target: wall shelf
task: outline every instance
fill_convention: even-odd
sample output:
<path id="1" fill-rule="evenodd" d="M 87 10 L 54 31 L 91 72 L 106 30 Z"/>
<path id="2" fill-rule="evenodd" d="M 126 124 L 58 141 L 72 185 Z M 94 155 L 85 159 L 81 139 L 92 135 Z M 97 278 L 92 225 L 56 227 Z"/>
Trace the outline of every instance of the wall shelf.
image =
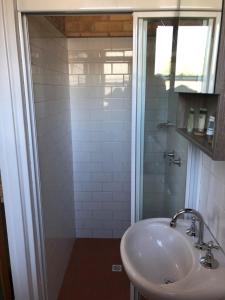
<path id="1" fill-rule="evenodd" d="M 189 141 L 194 144 L 198 147 L 205 153 L 212 158 L 213 158 L 213 150 L 212 145 L 209 144 L 207 140 L 206 136 L 197 136 L 192 133 L 188 133 L 186 129 L 177 128 L 177 132 L 179 133 L 185 138 Z"/>
<path id="2" fill-rule="evenodd" d="M 214 160 L 221 161 L 225 161 L 225 118 L 224 107 L 225 109 L 224 101 L 222 96 L 218 94 L 190 93 L 178 93 L 177 125 L 177 132 L 180 134 L 190 142 L 197 146 L 201 150 L 209 156 Z M 195 125 L 197 122 L 198 114 L 200 107 L 208 109 L 208 115 L 212 115 L 212 114 L 216 116 L 216 126 L 214 138 L 213 145 L 209 144 L 206 136 L 197 136 L 192 133 L 187 133 L 187 123 L 189 111 L 192 106 L 195 111 Z"/>
<path id="3" fill-rule="evenodd" d="M 220 36 L 220 40 L 218 50 L 217 65 L 215 83 L 215 94 L 184 93 L 179 93 L 179 98 L 177 114 L 177 131 L 183 136 L 198 147 L 208 155 L 214 160 L 219 161 L 225 161 L 225 5 L 223 8 Z M 207 145 L 205 140 L 189 134 L 185 131 L 187 123 L 187 115 L 190 107 L 199 108 L 200 106 L 208 109 L 210 113 L 215 113 L 216 117 L 216 127 L 213 146 Z"/>

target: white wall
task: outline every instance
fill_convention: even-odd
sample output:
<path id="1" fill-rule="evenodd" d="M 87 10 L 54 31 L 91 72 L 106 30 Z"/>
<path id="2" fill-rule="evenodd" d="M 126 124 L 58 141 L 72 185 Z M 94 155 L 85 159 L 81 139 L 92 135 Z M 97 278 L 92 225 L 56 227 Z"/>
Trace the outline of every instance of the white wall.
<path id="1" fill-rule="evenodd" d="M 211 160 L 207 155 L 203 154 L 202 165 L 202 170 L 200 182 L 200 196 L 199 211 L 202 213 L 206 223 L 208 224 L 212 232 L 217 239 L 221 244 L 225 251 L 225 162 L 218 162 Z"/>
<path id="2" fill-rule="evenodd" d="M 71 129 L 70 112 L 69 87 L 68 60 L 67 41 L 45 18 L 32 16 L 28 18 L 29 22 L 33 83 L 36 121 L 41 186 L 42 206 L 47 266 L 49 300 L 53 300 L 57 298 L 57 294 L 61 284 L 71 251 L 74 239 L 74 209 L 72 157 Z"/>
<path id="3" fill-rule="evenodd" d="M 131 172 L 130 168 L 131 130 L 131 90 L 132 38 L 73 38 L 68 40 L 71 93 L 72 129 L 74 160 L 75 205 L 76 213 L 76 237 L 99 237 L 104 238 L 121 237 L 125 230 L 130 224 L 130 182 Z"/>

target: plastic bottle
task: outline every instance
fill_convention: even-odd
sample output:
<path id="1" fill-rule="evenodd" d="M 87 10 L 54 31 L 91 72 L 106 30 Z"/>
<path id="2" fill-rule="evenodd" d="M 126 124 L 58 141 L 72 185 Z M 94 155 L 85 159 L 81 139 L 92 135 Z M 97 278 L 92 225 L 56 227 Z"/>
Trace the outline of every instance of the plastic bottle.
<path id="1" fill-rule="evenodd" d="M 188 118 L 187 127 L 187 131 L 188 133 L 192 133 L 194 128 L 194 108 L 190 108 Z"/>
<path id="2" fill-rule="evenodd" d="M 207 113 L 207 109 L 205 108 L 200 108 L 199 112 L 198 127 L 198 132 L 204 134 L 205 129 L 205 125 Z"/>
<path id="3" fill-rule="evenodd" d="M 211 115 L 209 118 L 208 123 L 207 130 L 206 134 L 208 139 L 208 143 L 211 144 L 213 143 L 213 139 L 215 131 L 215 116 Z"/>

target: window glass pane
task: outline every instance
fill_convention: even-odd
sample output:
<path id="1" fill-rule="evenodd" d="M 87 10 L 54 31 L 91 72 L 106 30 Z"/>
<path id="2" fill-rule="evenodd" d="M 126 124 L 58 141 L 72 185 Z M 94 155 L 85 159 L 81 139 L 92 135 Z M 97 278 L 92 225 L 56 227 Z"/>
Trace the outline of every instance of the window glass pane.
<path id="1" fill-rule="evenodd" d="M 180 91 L 201 92 L 203 88 L 204 81 L 208 79 L 205 77 L 208 51 L 208 47 L 210 47 L 210 43 L 208 42 L 209 32 L 209 26 L 179 26 L 178 35 L 177 47 L 176 68 L 176 79 L 175 88 Z"/>
<path id="2" fill-rule="evenodd" d="M 155 75 L 159 75 L 166 76 L 170 75 L 171 65 L 171 57 L 172 47 L 173 27 L 171 26 L 159 26 L 157 27 L 156 36 L 156 43 L 155 64 Z"/>

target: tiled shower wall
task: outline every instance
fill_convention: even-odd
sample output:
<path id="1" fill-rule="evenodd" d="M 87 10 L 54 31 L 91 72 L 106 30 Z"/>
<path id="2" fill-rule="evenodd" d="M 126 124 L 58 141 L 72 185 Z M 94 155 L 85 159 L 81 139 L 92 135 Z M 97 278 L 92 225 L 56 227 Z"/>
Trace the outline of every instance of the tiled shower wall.
<path id="1" fill-rule="evenodd" d="M 200 196 L 199 211 L 202 213 L 206 223 L 208 224 L 214 235 L 221 244 L 225 252 L 225 162 L 219 161 L 214 161 L 206 155 L 202 153 L 203 157 L 202 162 L 202 166 L 200 181 Z"/>
<path id="2" fill-rule="evenodd" d="M 38 151 L 41 185 L 41 194 L 45 245 L 46 251 L 47 273 L 47 280 L 49 299 L 56 299 L 64 274 L 72 248 L 74 240 L 74 205 L 73 182 L 72 155 L 71 127 L 70 110 L 69 85 L 67 40 L 43 17 L 35 17 L 33 16 L 28 19 L 29 27 L 34 96 L 35 111 L 37 130 Z"/>
<path id="3" fill-rule="evenodd" d="M 130 223 L 130 198 L 131 156 L 130 152 L 131 146 L 131 86 L 132 54 L 132 38 L 70 38 L 68 42 L 69 51 L 70 89 L 72 124 L 72 133 L 74 160 L 75 211 L 76 217 L 76 237 L 99 237 L 103 238 L 120 237 Z"/>

